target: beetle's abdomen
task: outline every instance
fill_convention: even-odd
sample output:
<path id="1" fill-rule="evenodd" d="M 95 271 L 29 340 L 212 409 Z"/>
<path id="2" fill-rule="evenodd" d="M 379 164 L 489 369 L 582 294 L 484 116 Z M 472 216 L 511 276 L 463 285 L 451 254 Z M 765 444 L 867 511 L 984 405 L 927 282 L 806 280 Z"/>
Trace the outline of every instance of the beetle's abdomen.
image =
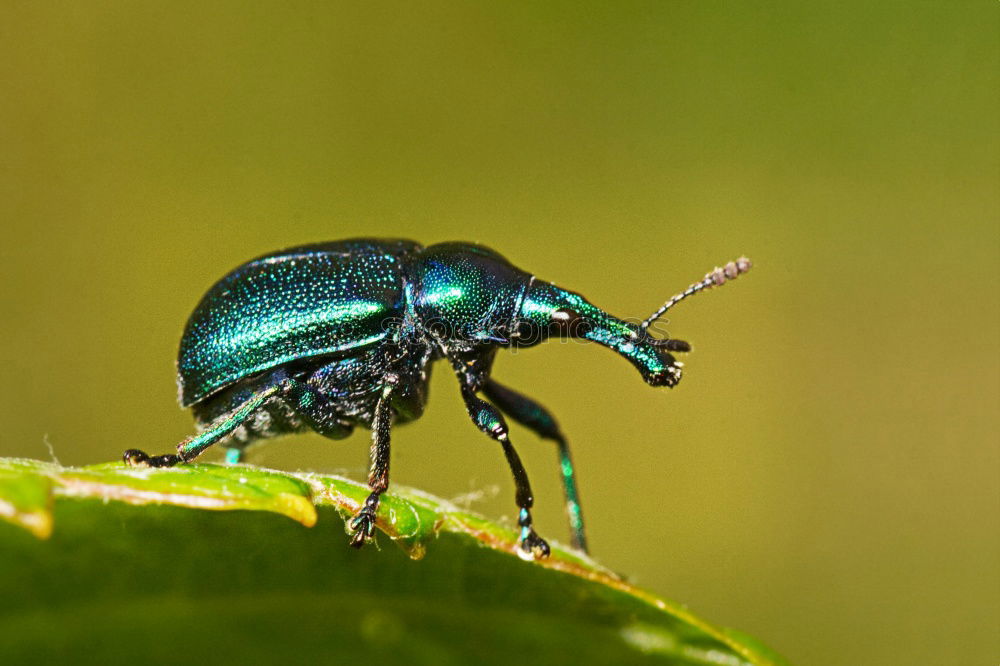
<path id="1" fill-rule="evenodd" d="M 251 261 L 228 274 L 208 291 L 189 319 L 180 346 L 178 365 L 181 404 L 186 407 L 241 379 L 289 362 L 361 348 L 377 343 L 389 335 L 395 322 L 401 321 L 405 311 L 402 262 L 410 249 L 395 242 L 381 246 L 376 242 L 353 241 L 297 248 Z"/>

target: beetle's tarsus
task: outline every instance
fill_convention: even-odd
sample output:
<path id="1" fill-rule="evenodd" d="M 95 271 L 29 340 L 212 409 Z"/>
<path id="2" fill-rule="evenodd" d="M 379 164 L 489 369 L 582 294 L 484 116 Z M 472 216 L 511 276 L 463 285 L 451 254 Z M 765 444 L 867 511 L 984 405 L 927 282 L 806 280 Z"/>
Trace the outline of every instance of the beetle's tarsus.
<path id="1" fill-rule="evenodd" d="M 365 507 L 351 521 L 349 525 L 353 532 L 350 542 L 350 545 L 355 548 L 360 548 L 364 546 L 366 542 L 372 538 L 374 534 L 375 524 L 375 517 L 374 512 Z"/>
<path id="2" fill-rule="evenodd" d="M 158 468 L 174 466 L 184 461 L 182 457 L 176 454 L 167 454 L 156 456 L 150 456 L 144 452 L 138 449 L 129 449 L 123 453 L 123 460 L 127 466 L 138 467 L 142 466 Z"/>
<path id="3" fill-rule="evenodd" d="M 531 561 L 548 557 L 551 551 L 547 542 L 539 536 L 533 529 L 529 528 L 527 534 L 523 535 L 519 541 L 517 551 L 520 558 Z"/>
<path id="4" fill-rule="evenodd" d="M 517 549 L 518 556 L 527 561 L 531 561 L 548 557 L 550 553 L 550 548 L 546 541 L 539 536 L 532 527 L 532 519 L 530 511 L 527 507 L 522 507 L 520 511 L 518 523 L 521 529 Z"/>
<path id="5" fill-rule="evenodd" d="M 172 467 L 186 461 L 181 456 L 174 454 L 164 454 L 166 455 L 155 456 L 150 458 L 147 463 L 150 467 Z"/>

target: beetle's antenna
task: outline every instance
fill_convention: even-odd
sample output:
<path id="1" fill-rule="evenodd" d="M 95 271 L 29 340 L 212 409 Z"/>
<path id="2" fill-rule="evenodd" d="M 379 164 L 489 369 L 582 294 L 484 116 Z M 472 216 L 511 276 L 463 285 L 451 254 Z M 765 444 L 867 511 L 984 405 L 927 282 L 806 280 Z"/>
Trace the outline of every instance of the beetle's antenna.
<path id="1" fill-rule="evenodd" d="M 745 257 L 741 257 L 735 261 L 731 261 L 722 267 L 717 267 L 706 275 L 701 281 L 691 285 L 684 291 L 674 296 L 643 322 L 639 325 L 640 330 L 645 330 L 672 307 L 681 301 L 699 292 L 712 287 L 719 286 L 731 280 L 748 271 L 752 265 L 751 261 Z"/>

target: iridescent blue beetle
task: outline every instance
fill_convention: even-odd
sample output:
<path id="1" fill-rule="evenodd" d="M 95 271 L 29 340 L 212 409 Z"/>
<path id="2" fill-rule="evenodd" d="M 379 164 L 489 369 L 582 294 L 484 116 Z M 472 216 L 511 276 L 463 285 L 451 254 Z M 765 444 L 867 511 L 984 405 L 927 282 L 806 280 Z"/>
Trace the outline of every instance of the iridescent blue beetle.
<path id="1" fill-rule="evenodd" d="M 425 247 L 408 240 L 354 239 L 291 248 L 246 262 L 221 279 L 205 295 L 189 319 L 179 347 L 178 376 L 181 406 L 192 408 L 201 432 L 178 444 L 178 453 L 152 457 L 134 448 L 123 455 L 127 464 L 162 467 L 190 461 L 216 442 L 225 441 L 228 462 L 240 462 L 244 448 L 255 440 L 310 429 L 333 439 L 346 438 L 357 424 L 372 430 L 370 495 L 351 523 L 351 546 L 360 547 L 373 535 L 379 498 L 388 487 L 390 426 L 419 418 L 425 405 L 432 361 L 446 358 L 457 377 L 468 414 L 479 429 L 500 443 L 515 480 L 520 529 L 519 553 L 526 558 L 545 557 L 550 549 L 532 528 L 533 495 L 523 466 L 508 437 L 508 428 L 501 412 L 557 444 L 573 545 L 586 551 L 584 524 L 568 445 L 553 417 L 542 406 L 490 378 L 490 370 L 498 348 L 531 346 L 553 336 L 585 338 L 608 347 L 630 361 L 650 386 L 674 386 L 681 377 L 680 365 L 670 353 L 690 351 L 682 340 L 654 338 L 646 329 L 677 301 L 749 270 L 750 262 L 742 258 L 710 273 L 640 323 L 623 322 L 586 301 L 582 296 L 535 278 L 486 247 L 465 243 L 444 243 Z"/>

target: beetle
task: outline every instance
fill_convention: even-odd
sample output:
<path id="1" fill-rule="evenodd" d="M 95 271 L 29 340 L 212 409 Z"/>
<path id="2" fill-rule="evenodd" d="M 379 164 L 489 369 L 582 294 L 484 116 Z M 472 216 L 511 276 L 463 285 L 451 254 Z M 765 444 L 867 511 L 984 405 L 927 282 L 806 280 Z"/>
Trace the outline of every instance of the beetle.
<path id="1" fill-rule="evenodd" d="M 532 528 L 533 494 L 524 467 L 510 440 L 504 414 L 557 445 L 573 547 L 587 552 L 584 522 L 569 446 L 553 416 L 535 401 L 497 382 L 489 373 L 498 349 L 531 346 L 553 336 L 590 340 L 611 349 L 632 363 L 648 385 L 674 387 L 681 378 L 681 365 L 671 354 L 691 350 L 685 341 L 651 336 L 648 327 L 673 305 L 694 293 L 725 282 L 750 269 L 745 257 L 717 269 L 670 300 L 640 324 L 623 321 L 589 303 L 583 296 L 534 277 L 485 246 L 457 241 L 424 246 L 410 240 L 359 238 L 294 247 L 258 257 L 234 269 L 210 288 L 187 321 L 177 359 L 179 402 L 193 411 L 200 432 L 179 443 L 176 454 L 152 456 L 133 448 L 123 454 L 126 465 L 166 467 L 191 461 L 215 443 L 224 442 L 227 462 L 240 463 L 247 446 L 257 440 L 310 429 L 332 439 L 346 438 L 357 425 L 371 430 L 372 438 L 368 498 L 349 523 L 352 547 L 360 547 L 373 537 L 379 498 L 389 485 L 390 427 L 419 418 L 424 410 L 433 361 L 445 359 L 455 373 L 468 415 L 479 429 L 500 444 L 514 479 L 519 529 L 518 554 L 527 559 L 548 556 L 550 547 Z"/>

